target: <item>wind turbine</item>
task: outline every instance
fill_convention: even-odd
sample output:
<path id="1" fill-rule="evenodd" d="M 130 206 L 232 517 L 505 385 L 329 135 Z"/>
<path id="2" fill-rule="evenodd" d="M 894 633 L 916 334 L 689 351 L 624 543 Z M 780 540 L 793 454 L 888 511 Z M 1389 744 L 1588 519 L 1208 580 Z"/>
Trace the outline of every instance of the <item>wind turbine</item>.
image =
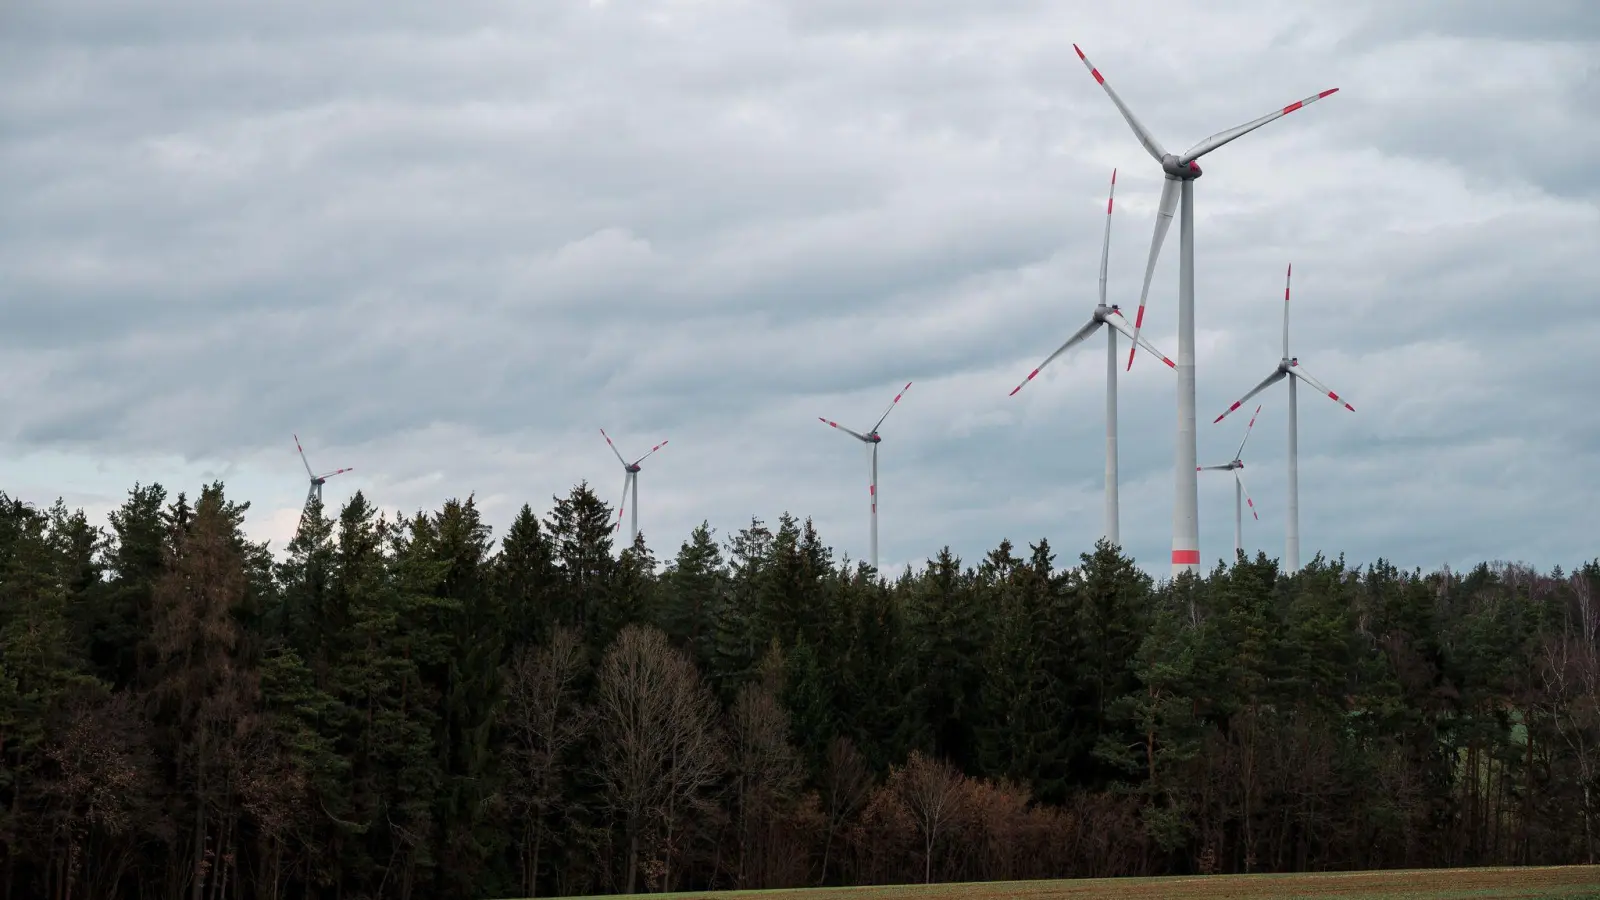
<path id="1" fill-rule="evenodd" d="M 1219 422 L 1249 399 L 1278 381 L 1288 377 L 1288 510 L 1285 564 L 1288 572 L 1299 571 L 1299 556 L 1297 444 L 1297 404 L 1296 381 L 1302 381 L 1354 413 L 1354 408 L 1349 402 L 1304 371 L 1296 358 L 1289 356 L 1289 311 L 1291 264 L 1286 272 L 1282 346 L 1282 357 L 1275 371 L 1213 421 Z"/>
<path id="2" fill-rule="evenodd" d="M 342 468 L 319 475 L 314 473 L 309 464 L 296 434 L 294 436 L 297 449 L 310 479 L 310 486 L 306 502 L 308 506 L 313 498 L 320 502 L 322 497 L 322 487 L 327 478 L 354 470 L 353 467 Z"/>
<path id="3" fill-rule="evenodd" d="M 1178 348 L 1178 425 L 1172 555 L 1172 573 L 1198 572 L 1199 568 L 1194 336 L 1194 236 L 1193 181 L 1202 175 L 1196 159 L 1266 124 L 1338 91 L 1334 88 L 1293 103 L 1260 118 L 1208 137 L 1180 155 L 1169 153 L 1138 120 L 1076 44 L 1076 53 L 1122 114 L 1145 149 L 1161 165 L 1165 178 L 1134 329 L 1135 340 L 1140 332 L 1151 279 L 1166 232 L 1181 197 Z M 1129 368 L 1134 354 L 1130 347 Z"/>
<path id="4" fill-rule="evenodd" d="M 625 470 L 625 477 L 623 493 L 618 508 L 618 519 L 612 530 L 619 530 L 624 507 L 627 505 L 630 486 L 632 490 L 632 506 L 633 510 L 630 527 L 630 542 L 636 539 L 638 530 L 637 523 L 638 496 L 637 483 L 637 475 L 641 470 L 640 463 L 658 450 L 667 445 L 668 441 L 664 440 L 632 463 L 628 463 L 622 456 L 603 428 L 599 430 Z"/>
<path id="5" fill-rule="evenodd" d="M 894 398 L 876 424 L 865 435 L 840 425 L 834 421 L 819 416 L 820 421 L 857 439 L 871 445 L 871 478 L 869 486 L 869 493 L 871 501 L 871 540 L 870 549 L 871 565 L 875 571 L 878 567 L 878 506 L 877 499 L 878 445 L 882 440 L 877 430 L 899 402 L 913 382 L 908 382 Z"/>
<path id="6" fill-rule="evenodd" d="M 1107 305 L 1107 268 L 1116 175 L 1115 168 L 1112 174 L 1099 275 L 1099 298 L 1090 320 L 1028 375 L 1010 394 L 1015 395 L 1053 361 L 1092 335 L 1103 325 L 1107 325 L 1106 426 L 1106 445 L 1104 533 L 1111 544 L 1120 546 L 1118 482 L 1118 464 L 1117 335 L 1119 331 L 1160 358 L 1171 368 L 1176 364 L 1144 339 L 1137 338 L 1126 322 L 1117 305 Z"/>
<path id="7" fill-rule="evenodd" d="M 1242 510 L 1241 497 L 1249 506 L 1254 518 L 1259 520 L 1259 516 L 1254 509 L 1254 505 L 1243 485 L 1240 471 L 1244 466 L 1241 457 L 1243 448 L 1249 437 L 1255 421 L 1262 407 L 1259 404 L 1246 430 L 1244 438 L 1231 461 L 1224 465 L 1198 467 L 1198 470 L 1224 470 L 1233 472 L 1236 484 L 1235 499 L 1235 559 L 1242 550 Z"/>

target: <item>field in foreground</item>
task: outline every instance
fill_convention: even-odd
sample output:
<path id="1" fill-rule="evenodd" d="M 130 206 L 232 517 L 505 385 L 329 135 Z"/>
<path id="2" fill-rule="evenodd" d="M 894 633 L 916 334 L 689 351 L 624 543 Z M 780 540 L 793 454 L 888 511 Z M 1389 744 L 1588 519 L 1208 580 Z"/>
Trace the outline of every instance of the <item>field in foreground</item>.
<path id="1" fill-rule="evenodd" d="M 944 900 L 1036 900 L 1122 898 L 1207 898 L 1256 898 L 1260 900 L 1401 900 L 1445 900 L 1459 898 L 1600 898 L 1600 866 L 1568 866 L 1560 867 L 1448 869 L 1345 873 L 1071 880 L 969 884 L 878 886 L 792 890 L 693 892 L 651 895 L 662 898 L 725 900 L 756 896 L 765 900 L 912 900 L 923 897 Z"/>

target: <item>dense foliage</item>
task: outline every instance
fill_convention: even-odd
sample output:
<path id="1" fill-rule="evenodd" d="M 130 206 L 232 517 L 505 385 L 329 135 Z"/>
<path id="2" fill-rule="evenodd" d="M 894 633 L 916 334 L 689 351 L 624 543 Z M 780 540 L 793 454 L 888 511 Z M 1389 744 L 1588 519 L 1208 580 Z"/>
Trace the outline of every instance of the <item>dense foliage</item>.
<path id="1" fill-rule="evenodd" d="M 242 535 L 245 511 L 211 484 L 192 502 L 154 485 L 136 487 L 103 532 L 60 503 L 41 511 L 0 494 L 0 898 L 456 898 L 695 888 L 1135 874 L 1593 862 L 1600 781 L 1600 563 L 1571 574 L 1485 564 L 1468 574 L 1404 572 L 1381 560 L 1362 570 L 1320 559 L 1291 577 L 1264 556 L 1159 585 L 1105 544 L 1063 569 L 1043 540 L 1024 553 L 1006 542 L 971 566 L 945 552 L 888 582 L 838 560 L 806 521 L 753 522 L 721 543 L 704 524 L 661 566 L 642 540 L 616 553 L 608 508 L 580 485 L 541 519 L 525 506 L 496 547 L 471 498 L 411 516 L 383 517 L 359 493 L 331 520 L 313 504 L 281 562 Z"/>

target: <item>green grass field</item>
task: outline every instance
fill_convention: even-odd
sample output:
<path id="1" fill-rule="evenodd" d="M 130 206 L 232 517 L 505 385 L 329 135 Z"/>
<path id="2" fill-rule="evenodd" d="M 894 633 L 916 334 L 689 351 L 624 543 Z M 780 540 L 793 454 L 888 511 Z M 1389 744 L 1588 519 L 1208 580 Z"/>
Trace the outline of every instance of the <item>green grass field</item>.
<path id="1" fill-rule="evenodd" d="M 650 895 L 654 897 L 717 900 L 758 897 L 764 900 L 914 900 L 921 897 L 948 900 L 1056 900 L 1061 897 L 1082 900 L 1120 900 L 1131 898 L 1283 900 L 1447 900 L 1455 898 L 1600 898 L 1600 866 L 1571 866 L 1563 867 L 1461 869 L 1274 875 L 1101 879 L 963 884 L 880 886 L 794 890 L 695 892 Z"/>

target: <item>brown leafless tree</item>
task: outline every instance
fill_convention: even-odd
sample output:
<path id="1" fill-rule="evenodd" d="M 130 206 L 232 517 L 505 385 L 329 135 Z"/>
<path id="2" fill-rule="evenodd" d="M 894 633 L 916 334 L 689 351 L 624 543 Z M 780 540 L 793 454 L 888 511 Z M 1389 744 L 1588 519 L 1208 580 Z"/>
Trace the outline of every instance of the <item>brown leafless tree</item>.
<path id="1" fill-rule="evenodd" d="M 779 828 L 782 805 L 795 795 L 802 775 L 798 757 L 788 739 L 789 722 L 787 712 L 765 685 L 751 683 L 742 686 L 730 711 L 733 785 L 738 843 L 736 882 L 740 887 L 770 887 L 773 865 L 771 854 L 777 844 L 775 831 Z"/>
<path id="2" fill-rule="evenodd" d="M 668 644 L 665 634 L 654 627 L 632 625 L 625 627 L 607 651 L 600 668 L 595 704 L 601 751 L 596 768 L 612 812 L 622 818 L 626 833 L 626 892 L 635 893 L 640 862 L 640 843 L 647 830 L 653 830 L 665 841 L 661 873 L 662 885 L 671 886 L 678 837 L 685 818 L 706 810 L 712 800 L 709 795 L 722 773 L 725 754 L 717 727 L 717 704 L 688 657 Z"/>
<path id="3" fill-rule="evenodd" d="M 822 801 L 826 819 L 826 827 L 819 885 L 827 880 L 832 847 L 840 832 L 866 803 L 872 791 L 872 776 L 865 760 L 848 737 L 839 736 L 830 741 L 822 783 Z"/>
<path id="4" fill-rule="evenodd" d="M 904 767 L 895 771 L 889 781 L 896 795 L 910 813 L 923 845 L 924 883 L 931 883 L 934 852 L 940 838 L 957 822 L 962 811 L 965 777 L 947 761 L 931 759 L 914 750 Z"/>
<path id="5" fill-rule="evenodd" d="M 506 675 L 506 701 L 500 720 L 508 735 L 507 753 L 512 777 L 508 793 L 522 824 L 520 861 L 523 873 L 523 889 L 528 897 L 536 896 L 542 849 L 557 836 L 551 818 L 560 805 L 571 749 L 584 737 L 593 722 L 593 711 L 579 704 L 579 681 L 584 665 L 584 650 L 580 634 L 570 627 L 558 627 L 544 646 L 519 650 Z"/>

